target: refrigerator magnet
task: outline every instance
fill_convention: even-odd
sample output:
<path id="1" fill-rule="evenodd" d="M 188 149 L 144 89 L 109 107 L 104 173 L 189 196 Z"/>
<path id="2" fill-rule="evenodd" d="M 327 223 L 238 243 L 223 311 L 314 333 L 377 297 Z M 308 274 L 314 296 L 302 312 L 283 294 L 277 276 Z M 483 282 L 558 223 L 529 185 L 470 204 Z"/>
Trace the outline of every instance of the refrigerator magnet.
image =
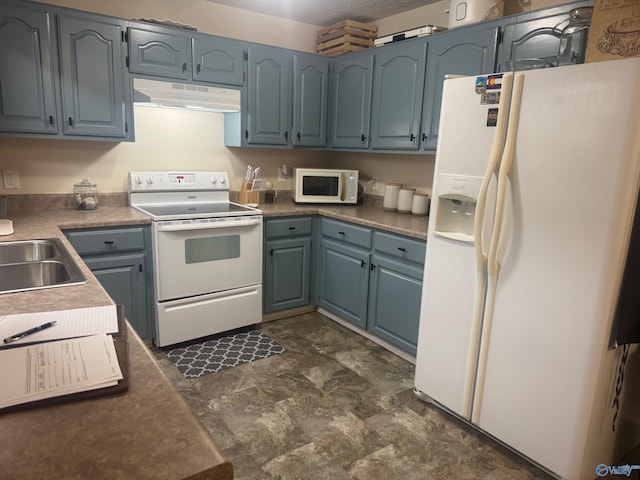
<path id="1" fill-rule="evenodd" d="M 481 103 L 482 105 L 486 105 L 499 104 L 500 98 L 500 91 L 495 91 L 497 92 L 491 92 L 483 93 L 481 96 Z"/>
<path id="2" fill-rule="evenodd" d="M 502 79 L 503 75 L 501 74 L 498 74 L 494 75 L 489 75 L 487 78 L 486 85 L 486 89 L 489 90 L 493 90 L 500 89 L 502 85 Z"/>
<path id="3" fill-rule="evenodd" d="M 475 86 L 475 93 L 478 94 L 482 94 L 486 92 L 486 81 L 485 77 L 476 77 Z"/>
<path id="4" fill-rule="evenodd" d="M 488 108 L 487 121 L 486 126 L 491 127 L 495 127 L 497 123 L 498 113 L 498 108 L 490 108 L 489 110 Z"/>

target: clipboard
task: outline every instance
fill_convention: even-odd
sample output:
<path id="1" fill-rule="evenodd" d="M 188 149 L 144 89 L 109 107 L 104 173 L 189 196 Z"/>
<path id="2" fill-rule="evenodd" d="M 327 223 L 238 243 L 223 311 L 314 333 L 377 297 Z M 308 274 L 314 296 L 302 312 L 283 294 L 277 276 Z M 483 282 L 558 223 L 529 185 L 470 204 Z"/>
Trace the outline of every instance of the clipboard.
<path id="1" fill-rule="evenodd" d="M 116 385 L 87 391 L 52 397 L 35 401 L 14 405 L 0 409 L 0 414 L 8 413 L 28 409 L 42 407 L 75 401 L 83 400 L 121 394 L 127 391 L 129 387 L 129 357 L 127 327 L 125 319 L 124 305 L 117 305 L 118 333 L 112 335 L 115 349 L 118 361 L 123 377 Z"/>

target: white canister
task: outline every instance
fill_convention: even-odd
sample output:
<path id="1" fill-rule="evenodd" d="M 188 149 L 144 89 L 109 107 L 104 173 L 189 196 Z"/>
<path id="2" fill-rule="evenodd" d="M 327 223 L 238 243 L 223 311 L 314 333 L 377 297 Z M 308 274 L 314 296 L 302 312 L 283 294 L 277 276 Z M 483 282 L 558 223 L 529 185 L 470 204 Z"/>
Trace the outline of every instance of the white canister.
<path id="1" fill-rule="evenodd" d="M 398 196 L 397 211 L 400 213 L 411 213 L 412 206 L 414 194 L 416 189 L 414 188 L 402 187 L 404 188 L 400 188 Z"/>
<path id="2" fill-rule="evenodd" d="M 426 194 L 416 193 L 413 197 L 411 212 L 414 215 L 419 215 L 423 216 L 428 215 L 430 202 L 429 195 Z"/>
<path id="3" fill-rule="evenodd" d="M 386 211 L 395 211 L 397 210 L 399 190 L 403 186 L 399 183 L 387 183 L 385 185 L 383 203 L 383 209 Z"/>

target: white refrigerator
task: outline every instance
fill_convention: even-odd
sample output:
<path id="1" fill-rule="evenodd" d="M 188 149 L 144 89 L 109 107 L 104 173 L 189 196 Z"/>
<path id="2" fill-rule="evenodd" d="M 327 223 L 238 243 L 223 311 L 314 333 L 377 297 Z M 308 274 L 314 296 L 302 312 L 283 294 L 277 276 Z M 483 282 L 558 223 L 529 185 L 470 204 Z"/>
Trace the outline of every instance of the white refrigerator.
<path id="1" fill-rule="evenodd" d="M 609 465 L 640 443 L 640 352 L 632 340 L 616 338 L 618 300 L 637 202 L 640 174 L 640 58 L 617 61 L 445 80 L 428 232 L 415 377 L 416 394 L 479 428 L 561 479 L 596 479 L 596 469 Z M 640 317 L 640 309 L 625 316 L 626 328 Z M 638 283 L 631 298 L 640 297 Z"/>

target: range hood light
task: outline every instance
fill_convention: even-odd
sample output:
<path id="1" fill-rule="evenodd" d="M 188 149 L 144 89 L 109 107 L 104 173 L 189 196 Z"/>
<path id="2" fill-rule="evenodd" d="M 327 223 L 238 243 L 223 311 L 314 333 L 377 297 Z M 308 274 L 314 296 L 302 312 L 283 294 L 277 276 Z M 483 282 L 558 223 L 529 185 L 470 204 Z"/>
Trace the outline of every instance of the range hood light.
<path id="1" fill-rule="evenodd" d="M 134 83 L 134 104 L 138 106 L 153 106 L 159 108 L 177 108 L 211 112 L 240 112 L 240 90 L 194 85 L 181 84 L 170 82 L 165 82 L 135 78 Z"/>

